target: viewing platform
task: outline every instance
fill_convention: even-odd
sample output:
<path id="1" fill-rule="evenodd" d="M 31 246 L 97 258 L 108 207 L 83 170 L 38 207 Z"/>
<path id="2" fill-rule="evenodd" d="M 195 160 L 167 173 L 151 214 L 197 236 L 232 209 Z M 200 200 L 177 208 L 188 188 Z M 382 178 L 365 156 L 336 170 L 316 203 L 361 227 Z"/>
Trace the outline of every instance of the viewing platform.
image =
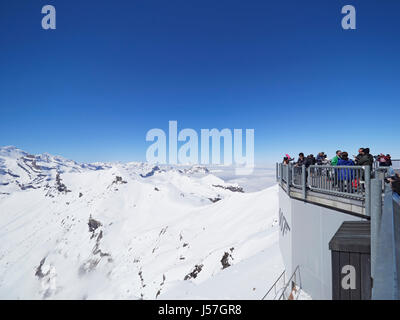
<path id="1" fill-rule="evenodd" d="M 363 217 L 368 219 L 370 217 L 371 203 L 371 178 L 379 175 L 382 178 L 387 175 L 390 168 L 395 172 L 400 172 L 400 160 L 392 160 L 394 166 L 390 167 L 378 167 L 376 163 L 372 168 L 365 166 L 340 166 L 312 165 L 308 167 L 298 167 L 292 164 L 285 165 L 281 163 L 276 163 L 276 177 L 282 189 L 292 198 L 341 211 L 347 213 Z"/>
<path id="2" fill-rule="evenodd" d="M 279 224 L 280 228 L 279 243 L 287 275 L 298 274 L 296 283 L 287 284 L 286 287 L 300 288 L 314 299 L 388 299 L 399 299 L 400 285 L 400 197 L 392 191 L 390 186 L 384 179 L 400 170 L 400 160 L 392 160 L 393 167 L 365 166 L 342 166 L 312 165 L 308 167 L 277 163 L 276 168 L 276 178 L 279 185 Z M 346 275 L 345 270 L 354 270 L 356 277 L 354 288 L 341 288 L 341 282 Z M 340 236 L 344 245 L 332 245 L 338 242 L 337 237 L 343 234 L 340 230 L 346 230 L 346 237 Z M 349 241 L 345 239 L 357 239 L 363 237 L 363 245 L 354 246 L 355 240 Z"/>

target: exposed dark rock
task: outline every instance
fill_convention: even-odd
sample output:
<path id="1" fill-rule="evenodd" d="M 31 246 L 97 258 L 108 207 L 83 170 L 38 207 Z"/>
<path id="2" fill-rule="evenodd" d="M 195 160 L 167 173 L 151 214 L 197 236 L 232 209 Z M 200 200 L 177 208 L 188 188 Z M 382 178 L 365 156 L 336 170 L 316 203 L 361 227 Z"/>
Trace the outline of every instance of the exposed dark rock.
<path id="1" fill-rule="evenodd" d="M 30 178 L 31 176 L 31 174 L 28 169 L 27 169 L 19 163 L 17 165 L 29 175 Z"/>
<path id="2" fill-rule="evenodd" d="M 144 174 L 140 174 L 141 177 L 144 178 L 150 177 L 154 175 L 155 173 L 156 172 L 161 171 L 159 167 L 158 166 L 154 166 L 151 171 L 143 175 Z"/>
<path id="3" fill-rule="evenodd" d="M 206 167 L 202 166 L 194 166 L 188 169 L 184 169 L 184 171 L 183 172 L 187 174 L 199 174 L 197 173 L 205 174 L 209 173 L 209 171 Z"/>
<path id="4" fill-rule="evenodd" d="M 111 254 L 106 252 L 103 252 L 100 248 L 100 242 L 103 237 L 103 231 L 101 230 L 97 237 L 95 246 L 94 247 L 92 250 L 92 253 L 95 255 L 99 254 L 101 258 L 102 257 L 111 257 Z M 94 234 L 93 234 L 91 238 L 93 238 Z M 109 262 L 111 261 L 109 260 L 108 260 Z"/>
<path id="5" fill-rule="evenodd" d="M 168 226 L 167 226 L 163 228 L 162 228 L 159 234 L 159 236 L 160 236 L 166 233 L 166 232 L 168 228 Z"/>
<path id="6" fill-rule="evenodd" d="M 46 258 L 46 257 L 41 260 L 39 265 L 36 270 L 35 275 L 36 276 L 40 279 L 48 275 L 49 274 L 49 270 L 47 273 L 43 273 L 42 268 L 43 264 L 44 265 Z"/>
<path id="7" fill-rule="evenodd" d="M 26 185 L 22 184 L 18 184 L 18 186 L 19 186 L 21 190 L 33 189 L 37 189 L 37 188 L 30 184 Z"/>
<path id="8" fill-rule="evenodd" d="M 210 201 L 214 203 L 215 203 L 219 201 L 223 199 L 218 197 L 216 198 L 209 198 Z"/>
<path id="9" fill-rule="evenodd" d="M 156 191 L 161 191 L 156 187 L 153 189 Z"/>
<path id="10" fill-rule="evenodd" d="M 222 268 L 223 269 L 230 267 L 232 265 L 229 262 L 230 257 L 231 258 L 233 259 L 232 255 L 230 253 L 226 252 L 225 252 L 221 260 Z M 231 248 L 230 250 L 232 253 L 233 249 L 233 248 Z"/>
<path id="11" fill-rule="evenodd" d="M 213 187 L 221 188 L 224 189 L 228 190 L 232 192 L 237 192 L 244 193 L 244 191 L 242 187 L 228 186 L 217 185 L 213 185 Z"/>
<path id="12" fill-rule="evenodd" d="M 35 169 L 40 171 L 41 169 L 41 167 L 37 165 L 36 161 L 34 159 L 32 162 L 32 167 Z"/>
<path id="13" fill-rule="evenodd" d="M 145 288 L 146 286 L 146 284 L 144 282 L 143 273 L 141 269 L 138 273 L 139 277 L 140 277 L 141 283 L 142 288 Z"/>
<path id="14" fill-rule="evenodd" d="M 113 184 L 126 184 L 127 182 L 128 181 L 124 181 L 122 177 L 118 176 L 116 176 L 115 181 L 114 179 Z"/>
<path id="15" fill-rule="evenodd" d="M 194 269 L 189 274 L 185 276 L 184 280 L 195 279 L 201 271 L 203 267 L 203 265 L 201 264 L 199 265 L 195 265 Z"/>
<path id="16" fill-rule="evenodd" d="M 66 194 L 67 192 L 71 192 L 72 191 L 68 190 L 67 186 L 61 182 L 62 178 L 61 180 L 60 173 L 57 173 L 56 176 L 56 188 L 58 192 Z"/>
<path id="17" fill-rule="evenodd" d="M 80 191 L 79 196 L 80 199 L 83 195 Z"/>
<path id="18" fill-rule="evenodd" d="M 9 169 L 6 173 L 7 174 L 15 178 L 20 178 L 20 176 L 11 172 Z"/>
<path id="19" fill-rule="evenodd" d="M 98 221 L 92 218 L 92 216 L 90 216 L 88 223 L 89 228 L 89 232 L 94 232 L 95 230 L 101 226 L 102 226 L 101 222 Z"/>

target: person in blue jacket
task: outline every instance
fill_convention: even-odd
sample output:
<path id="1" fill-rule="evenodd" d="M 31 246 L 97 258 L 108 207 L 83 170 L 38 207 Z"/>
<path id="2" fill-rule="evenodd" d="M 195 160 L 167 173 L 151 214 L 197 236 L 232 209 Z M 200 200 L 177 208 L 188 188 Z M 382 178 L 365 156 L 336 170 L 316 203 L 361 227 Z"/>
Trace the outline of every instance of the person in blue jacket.
<path id="1" fill-rule="evenodd" d="M 354 178 L 354 170 L 349 168 L 340 168 L 338 174 L 340 189 L 340 191 L 344 191 L 347 189 L 351 190 L 352 182 Z M 337 165 L 340 166 L 355 166 L 354 161 L 348 158 L 348 153 L 346 152 L 341 152 L 341 157 L 338 161 Z"/>

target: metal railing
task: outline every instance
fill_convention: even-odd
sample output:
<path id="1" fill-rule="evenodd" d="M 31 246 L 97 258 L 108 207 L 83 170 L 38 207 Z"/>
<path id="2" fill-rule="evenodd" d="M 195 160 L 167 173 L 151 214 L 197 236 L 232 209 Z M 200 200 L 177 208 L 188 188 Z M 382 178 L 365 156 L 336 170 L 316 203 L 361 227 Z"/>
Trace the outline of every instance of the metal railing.
<path id="1" fill-rule="evenodd" d="M 302 288 L 300 270 L 299 266 L 297 266 L 282 291 L 278 299 L 276 300 L 290 300 L 294 299 L 293 293 L 297 291 L 297 294 Z"/>
<path id="2" fill-rule="evenodd" d="M 400 170 L 400 159 L 391 159 L 392 164 L 391 167 L 396 170 Z M 375 159 L 373 166 L 375 168 L 381 168 L 385 166 L 380 166 L 380 162 L 376 160 Z"/>
<path id="3" fill-rule="evenodd" d="M 302 188 L 302 172 L 303 168 L 302 167 L 292 166 L 292 184 L 293 186 L 298 188 Z"/>
<path id="4" fill-rule="evenodd" d="M 317 166 L 313 165 L 308 168 L 308 186 L 310 190 L 332 194 L 340 196 L 351 196 L 357 198 L 364 199 L 366 188 L 365 186 L 367 181 L 370 177 L 369 172 L 370 174 L 369 168 L 361 166 Z"/>
<path id="5" fill-rule="evenodd" d="M 262 299 L 263 300 L 275 300 L 278 294 L 285 286 L 286 285 L 285 276 L 286 271 L 283 271 L 271 287 L 267 292 Z M 271 297 L 272 297 L 272 299 L 268 299 Z M 279 289 L 276 288 L 279 286 Z M 272 295 L 273 293 L 273 297 Z"/>
<path id="6" fill-rule="evenodd" d="M 302 192 L 302 197 L 306 200 L 310 190 L 315 193 L 324 194 L 363 201 L 366 215 L 370 216 L 370 190 L 371 168 L 368 166 L 341 166 L 319 165 L 312 165 L 307 168 L 304 165 L 301 167 L 290 164 L 286 165 L 281 163 L 276 166 L 277 180 L 283 189 L 289 194 L 291 189 L 296 189 Z M 374 170 L 373 173 L 380 171 L 384 174 L 388 171 L 388 167 L 381 167 Z"/>
<path id="7" fill-rule="evenodd" d="M 396 170 L 400 170 L 400 159 L 396 159 L 392 160 L 392 168 Z"/>

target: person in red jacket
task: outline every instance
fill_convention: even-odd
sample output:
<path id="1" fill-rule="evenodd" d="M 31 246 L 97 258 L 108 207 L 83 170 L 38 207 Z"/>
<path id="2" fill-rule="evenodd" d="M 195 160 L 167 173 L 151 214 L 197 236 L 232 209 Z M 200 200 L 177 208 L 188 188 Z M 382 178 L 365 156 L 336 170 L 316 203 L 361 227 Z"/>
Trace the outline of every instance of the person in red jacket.
<path id="1" fill-rule="evenodd" d="M 382 167 L 387 166 L 386 162 L 386 158 L 384 154 L 381 153 L 377 158 L 376 160 L 378 161 L 380 167 Z"/>

